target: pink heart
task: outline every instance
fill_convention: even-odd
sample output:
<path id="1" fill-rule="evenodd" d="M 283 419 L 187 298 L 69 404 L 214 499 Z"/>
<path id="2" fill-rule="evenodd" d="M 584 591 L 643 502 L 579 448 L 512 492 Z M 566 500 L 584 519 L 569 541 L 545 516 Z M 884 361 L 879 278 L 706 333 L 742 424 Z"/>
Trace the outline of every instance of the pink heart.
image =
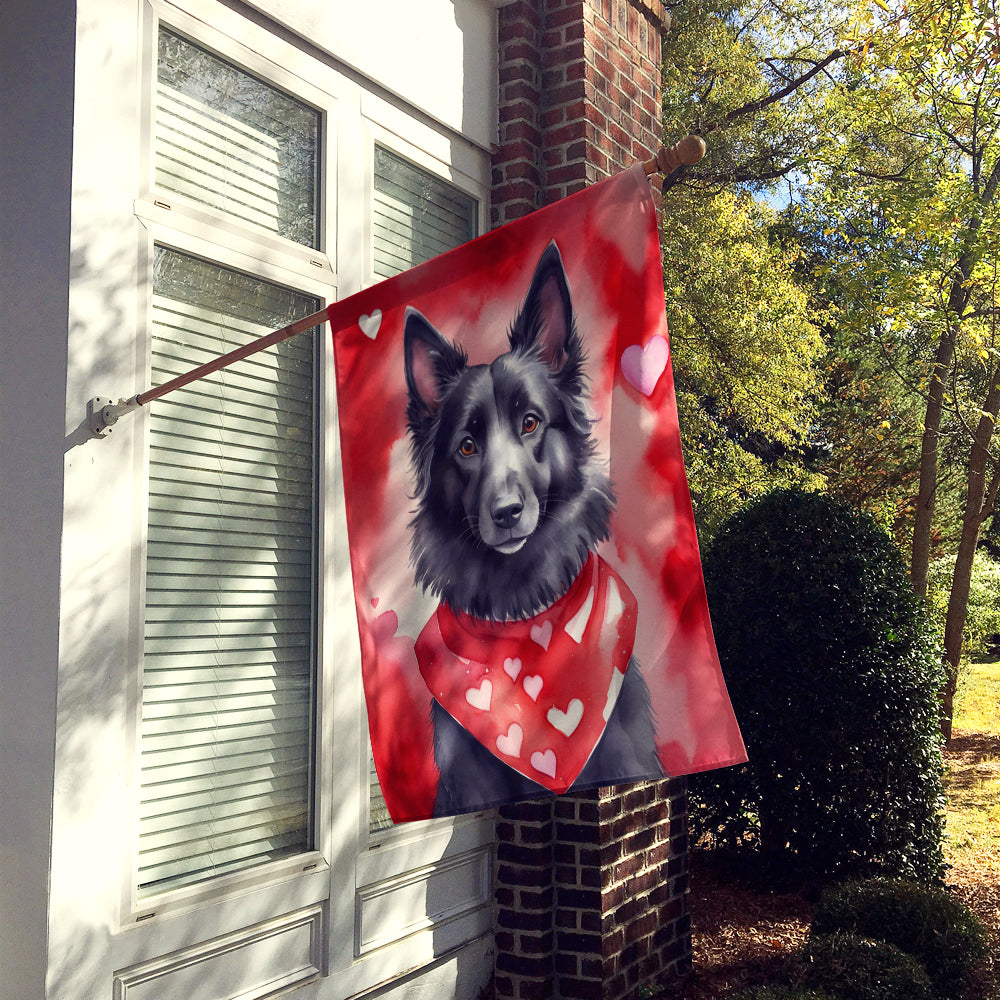
<path id="1" fill-rule="evenodd" d="M 522 668 L 522 662 L 520 658 L 506 658 L 503 664 L 503 671 L 510 677 L 512 681 L 516 680 Z"/>
<path id="2" fill-rule="evenodd" d="M 543 686 L 543 678 L 539 675 L 525 677 L 523 684 L 525 691 L 533 701 L 537 701 L 538 696 Z"/>
<path id="3" fill-rule="evenodd" d="M 543 752 L 536 751 L 531 754 L 530 761 L 532 767 L 539 772 L 555 778 L 557 762 L 554 750 L 548 749 Z"/>
<path id="4" fill-rule="evenodd" d="M 644 348 L 632 344 L 622 353 L 621 368 L 625 379 L 642 394 L 648 397 L 652 394 L 660 377 L 666 368 L 669 358 L 669 345 L 665 338 L 659 335 L 654 335 Z"/>
<path id="5" fill-rule="evenodd" d="M 492 694 L 492 682 L 487 678 L 481 682 L 479 688 L 471 688 L 466 691 L 465 696 L 468 703 L 473 707 L 480 710 L 486 711 L 490 709 Z"/>
<path id="6" fill-rule="evenodd" d="M 505 755 L 516 758 L 520 756 L 520 751 L 523 739 L 523 731 L 521 726 L 516 723 L 512 723 L 506 735 L 502 734 L 497 737 L 496 741 L 496 745 L 499 751 Z"/>
<path id="7" fill-rule="evenodd" d="M 530 639 L 547 651 L 552 636 L 553 626 L 551 621 L 547 620 L 541 625 L 532 625 L 530 629 Z"/>

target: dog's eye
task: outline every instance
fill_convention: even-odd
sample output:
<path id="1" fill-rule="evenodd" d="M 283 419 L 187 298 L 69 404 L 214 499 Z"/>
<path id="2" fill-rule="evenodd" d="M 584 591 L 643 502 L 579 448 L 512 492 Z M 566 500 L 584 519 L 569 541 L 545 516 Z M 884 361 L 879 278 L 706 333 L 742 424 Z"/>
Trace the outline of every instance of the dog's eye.
<path id="1" fill-rule="evenodd" d="M 538 417 L 532 413 L 527 413 L 522 420 L 522 434 L 527 435 L 531 434 L 538 428 L 540 421 Z"/>
<path id="2" fill-rule="evenodd" d="M 459 446 L 459 451 L 462 456 L 468 457 L 476 453 L 477 449 L 475 441 L 470 437 L 466 437 L 461 442 Z"/>

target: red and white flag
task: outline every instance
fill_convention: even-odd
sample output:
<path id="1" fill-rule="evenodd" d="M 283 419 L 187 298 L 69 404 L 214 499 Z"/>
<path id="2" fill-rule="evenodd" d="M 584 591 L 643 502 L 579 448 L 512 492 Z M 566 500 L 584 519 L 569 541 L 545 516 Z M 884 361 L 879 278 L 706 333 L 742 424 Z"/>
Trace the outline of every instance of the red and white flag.
<path id="1" fill-rule="evenodd" d="M 339 420 L 349 542 L 372 748 L 385 801 L 394 822 L 469 811 L 523 798 L 653 777 L 676 775 L 742 762 L 747 758 L 720 670 L 709 618 L 677 422 L 654 205 L 646 178 L 638 166 L 329 307 L 335 349 Z"/>

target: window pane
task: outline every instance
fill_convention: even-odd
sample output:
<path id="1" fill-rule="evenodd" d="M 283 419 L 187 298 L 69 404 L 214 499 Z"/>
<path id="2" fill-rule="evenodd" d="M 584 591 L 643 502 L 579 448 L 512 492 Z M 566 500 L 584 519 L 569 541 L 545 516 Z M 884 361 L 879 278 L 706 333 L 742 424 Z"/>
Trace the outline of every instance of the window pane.
<path id="1" fill-rule="evenodd" d="M 150 405 L 150 468 L 142 709 L 139 881 L 141 894 L 196 882 L 311 848 L 314 684 L 315 432 L 315 335 L 311 330 L 175 391 Z M 154 386 L 317 309 L 314 298 L 163 248 L 157 248 L 154 267 L 152 379 Z"/>
<path id="2" fill-rule="evenodd" d="M 466 242 L 477 235 L 477 202 L 459 189 L 416 167 L 385 149 L 375 146 L 374 242 L 374 271 L 379 278 L 387 278 Z"/>
<path id="3" fill-rule="evenodd" d="M 253 225 L 310 247 L 318 246 L 319 113 L 273 87 L 196 46 L 165 28 L 160 28 L 155 127 L 155 180 L 159 189 L 175 192 Z"/>
<path id="4" fill-rule="evenodd" d="M 376 146 L 373 213 L 374 271 L 379 278 L 387 278 L 466 242 L 477 235 L 478 217 L 476 200 L 456 187 L 421 169 L 381 147 Z M 369 823 L 372 834 L 392 825 L 379 784 L 373 761 L 369 756 Z"/>

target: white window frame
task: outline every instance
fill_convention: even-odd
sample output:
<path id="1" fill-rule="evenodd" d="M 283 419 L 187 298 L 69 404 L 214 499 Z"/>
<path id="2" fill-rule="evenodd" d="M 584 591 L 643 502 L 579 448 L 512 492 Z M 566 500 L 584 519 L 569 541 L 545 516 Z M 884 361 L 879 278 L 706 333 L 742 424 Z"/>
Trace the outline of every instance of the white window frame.
<path id="1" fill-rule="evenodd" d="M 312 86 L 228 36 L 208 30 L 201 21 L 167 4 L 148 4 L 144 27 L 146 62 L 141 166 L 143 181 L 134 209 L 148 236 L 140 249 L 140 328 L 144 333 L 136 351 L 138 384 L 148 385 L 151 357 L 152 271 L 154 243 L 301 291 L 326 305 L 337 296 L 336 277 L 330 256 L 324 251 L 337 224 L 332 216 L 335 203 L 319 178 L 319 248 L 309 248 L 239 223 L 172 192 L 158 192 L 154 184 L 152 95 L 155 78 L 158 29 L 161 23 L 317 109 L 321 113 L 320 163 L 332 161 L 336 145 L 337 98 Z M 138 735 L 141 722 L 141 680 L 149 458 L 148 407 L 137 413 L 136 455 L 137 511 L 143 512 L 135 526 L 133 539 L 135 592 L 130 627 L 133 666 L 129 673 L 129 743 L 135 754 L 127 797 L 132 809 L 127 878 L 123 886 L 122 923 L 128 925 L 153 919 L 157 913 L 173 912 L 217 899 L 244 886 L 283 882 L 303 871 L 327 870 L 327 863 L 319 825 L 318 772 L 314 778 L 313 798 L 315 846 L 311 851 L 139 899 L 135 866 L 135 848 L 138 838 Z M 319 565 L 328 565 L 329 541 L 323 526 L 329 523 L 324 485 L 320 480 L 318 503 Z M 328 350 L 321 344 L 317 385 L 321 413 L 328 407 Z M 317 714 L 326 672 L 321 665 L 322 635 L 318 634 L 315 654 Z M 317 633 L 322 630 L 325 582 L 322 572 L 317 580 Z M 317 454 L 326 455 L 326 429 L 320 419 Z M 323 747 L 314 747 L 318 763 Z"/>
<path id="2" fill-rule="evenodd" d="M 395 100 L 368 90 L 354 74 L 314 57 L 227 7 L 208 0 L 184 0 L 183 9 L 165 0 L 146 0 L 141 41 L 143 93 L 141 183 L 133 210 L 142 227 L 138 258 L 140 338 L 135 357 L 136 385 L 149 385 L 153 243 L 204 258 L 316 296 L 322 305 L 373 284 L 371 228 L 375 142 L 469 193 L 478 203 L 480 233 L 487 229 L 489 168 L 488 154 Z M 144 594 L 149 425 L 142 410 L 136 413 L 132 587 L 129 646 L 126 799 L 130 812 L 113 957 L 124 983 L 171 952 L 294 912 L 316 912 L 324 943 L 318 963 L 326 997 L 352 995 L 420 967 L 491 929 L 492 812 L 403 825 L 369 835 L 367 755 L 369 751 L 337 439 L 335 385 L 329 326 L 320 333 L 319 519 L 320 573 L 318 581 L 314 851 L 139 900 L 134 869 L 138 808 L 138 745 Z M 152 118 L 157 29 L 161 18 L 164 25 L 322 111 L 319 249 L 305 247 L 232 221 L 179 195 L 158 193 L 153 183 Z M 468 889 L 467 897 L 433 914 L 417 910 L 383 933 L 373 923 L 384 901 L 413 901 L 430 879 L 451 873 Z"/>

